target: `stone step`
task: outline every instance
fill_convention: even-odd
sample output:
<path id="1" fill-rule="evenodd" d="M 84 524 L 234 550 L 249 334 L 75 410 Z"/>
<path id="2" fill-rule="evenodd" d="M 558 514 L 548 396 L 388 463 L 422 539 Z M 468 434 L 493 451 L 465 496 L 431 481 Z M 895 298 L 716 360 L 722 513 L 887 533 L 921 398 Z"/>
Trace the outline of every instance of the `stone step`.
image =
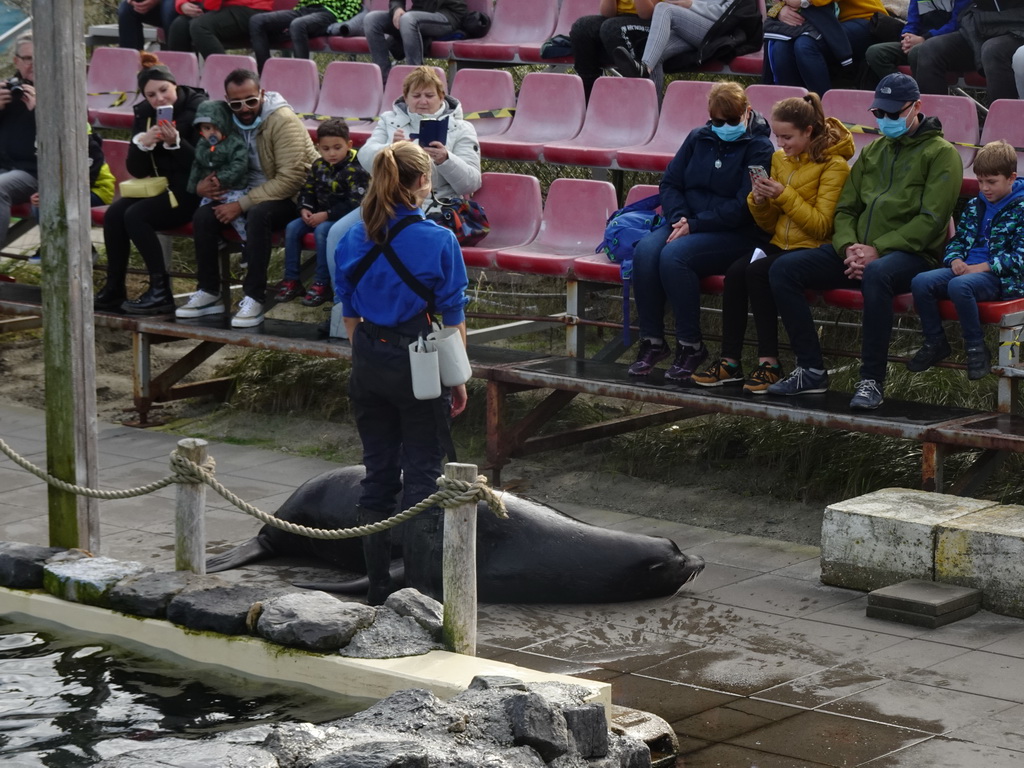
<path id="1" fill-rule="evenodd" d="M 923 580 L 909 580 L 898 584 L 871 591 L 868 596 L 867 617 L 882 619 L 931 628 L 942 626 L 972 615 L 982 606 L 982 590 Z"/>

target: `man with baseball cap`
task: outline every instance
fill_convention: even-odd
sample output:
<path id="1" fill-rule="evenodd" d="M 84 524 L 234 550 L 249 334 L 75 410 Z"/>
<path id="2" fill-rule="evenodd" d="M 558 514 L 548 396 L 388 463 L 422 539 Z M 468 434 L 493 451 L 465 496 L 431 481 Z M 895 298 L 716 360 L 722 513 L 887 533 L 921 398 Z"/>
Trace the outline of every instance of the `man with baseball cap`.
<path id="1" fill-rule="evenodd" d="M 908 292 L 913 276 L 941 262 L 948 224 L 962 183 L 962 162 L 955 148 L 943 138 L 939 119 L 922 115 L 919 86 L 912 77 L 896 72 L 879 81 L 870 110 L 882 136 L 864 148 L 852 169 L 836 207 L 832 244 L 786 254 L 773 263 L 769 280 L 796 357 L 796 367 L 788 377 L 768 387 L 768 395 L 796 395 L 826 392 L 829 379 L 805 291 L 857 287 L 863 294 L 862 360 L 860 378 L 849 406 L 855 409 L 873 409 L 882 404 L 895 294 Z"/>

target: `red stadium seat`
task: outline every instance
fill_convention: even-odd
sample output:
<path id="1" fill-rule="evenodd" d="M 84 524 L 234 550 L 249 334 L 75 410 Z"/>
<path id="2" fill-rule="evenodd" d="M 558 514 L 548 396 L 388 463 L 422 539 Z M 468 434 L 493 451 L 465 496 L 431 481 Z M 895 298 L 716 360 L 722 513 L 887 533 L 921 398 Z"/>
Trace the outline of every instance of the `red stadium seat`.
<path id="1" fill-rule="evenodd" d="M 570 273 L 574 260 L 580 256 L 591 254 L 602 238 L 607 218 L 618 208 L 614 185 L 604 181 L 561 178 L 552 182 L 545 202 L 542 221 L 536 239 L 523 246 L 499 250 L 494 257 L 495 264 L 499 269 L 545 275 L 566 276 Z"/>
<path id="2" fill-rule="evenodd" d="M 190 51 L 171 51 L 162 49 L 157 54 L 160 61 L 168 67 L 175 76 L 179 85 L 200 86 L 200 69 L 197 55 Z"/>
<path id="3" fill-rule="evenodd" d="M 760 113 L 766 120 L 770 120 L 773 106 L 777 102 L 787 98 L 804 96 L 808 93 L 805 88 L 798 86 L 754 84 L 746 87 L 746 94 L 753 109 Z"/>
<path id="4" fill-rule="evenodd" d="M 875 127 L 876 123 L 869 110 L 874 98 L 873 91 L 837 89 L 830 89 L 822 99 L 823 109 L 826 115 L 834 117 L 847 124 Z M 850 159 L 851 164 L 855 161 L 863 147 L 878 138 L 878 134 L 868 134 L 855 132 L 853 136 L 855 147 L 855 155 Z"/>
<path id="5" fill-rule="evenodd" d="M 565 74 L 533 72 L 526 75 L 520 88 L 516 114 L 509 129 L 498 136 L 480 137 L 481 152 L 485 157 L 506 160 L 538 161 L 545 143 L 570 139 L 579 133 L 587 111 L 582 82 L 578 76 Z"/>
<path id="6" fill-rule="evenodd" d="M 985 324 L 999 324 L 1004 315 L 1024 311 L 1024 299 L 1019 298 L 1006 300 L 978 303 L 980 321 Z M 942 299 L 939 303 L 940 314 L 944 320 L 959 320 L 955 307 L 951 301 Z"/>
<path id="7" fill-rule="evenodd" d="M 458 69 L 452 87 L 452 96 L 460 102 L 464 114 L 514 107 L 516 98 L 513 78 L 508 71 L 499 69 Z M 511 116 L 501 118 L 484 118 L 472 121 L 478 137 L 498 135 L 507 131 L 512 121 Z"/>
<path id="8" fill-rule="evenodd" d="M 226 76 L 235 69 L 242 68 L 257 72 L 256 60 L 251 56 L 235 54 L 212 54 L 205 59 L 201 76 L 200 86 L 207 92 L 211 99 L 225 99 L 224 81 Z"/>
<path id="9" fill-rule="evenodd" d="M 1018 148 L 1024 147 L 1024 101 L 1019 100 L 1001 99 L 991 102 L 979 143 L 983 145 L 992 141 L 1001 139 Z M 967 171 L 961 190 L 961 195 L 972 196 L 979 194 L 977 180 L 973 166 Z M 1024 178 L 1024 153 L 1017 151 L 1018 162 L 1017 171 Z"/>
<path id="10" fill-rule="evenodd" d="M 621 283 L 620 264 L 609 260 L 605 253 L 593 253 L 574 260 L 573 272 L 579 280 L 603 283 Z M 659 192 L 658 185 L 639 184 L 631 187 L 626 196 L 624 205 L 628 205 Z"/>
<path id="11" fill-rule="evenodd" d="M 325 71 L 315 112 L 320 116 L 374 118 L 380 114 L 382 93 L 380 69 L 376 64 L 363 62 L 334 61 L 329 64 Z M 348 122 L 351 139 L 357 145 L 362 145 L 373 131 L 374 122 L 365 120 Z M 306 127 L 314 138 L 319 120 L 305 119 Z"/>
<path id="12" fill-rule="evenodd" d="M 103 151 L 105 160 L 118 183 L 130 177 L 126 168 L 127 155 L 130 141 L 106 139 L 103 142 Z M 101 227 L 108 205 L 91 207 L 91 218 L 94 225 Z M 115 199 L 119 198 L 119 193 L 115 190 Z"/>
<path id="13" fill-rule="evenodd" d="M 91 124 L 109 127 L 130 128 L 133 120 L 132 106 L 143 98 L 137 91 L 137 74 L 140 68 L 139 52 L 135 50 L 110 47 L 96 47 L 94 51 L 87 71 L 87 99 L 88 119 Z M 99 122 L 100 111 L 109 122 Z"/>
<path id="14" fill-rule="evenodd" d="M 289 58 L 271 58 L 265 63 L 261 78 L 262 86 L 269 91 L 276 91 L 282 95 L 296 113 L 312 113 L 316 108 L 320 92 L 320 81 L 318 67 L 313 60 Z"/>
<path id="15" fill-rule="evenodd" d="M 582 130 L 573 139 L 545 144 L 543 150 L 544 162 L 607 167 L 611 165 L 619 148 L 648 143 L 654 134 L 659 115 L 657 89 L 650 79 L 600 77 L 594 85 Z"/>
<path id="16" fill-rule="evenodd" d="M 552 36 L 558 13 L 557 4 L 549 0 L 499 0 L 495 6 L 491 27 L 487 35 L 478 39 L 452 42 L 452 57 L 458 60 L 481 60 L 512 63 L 517 62 L 517 53 L 520 45 L 538 43 Z"/>
<path id="17" fill-rule="evenodd" d="M 706 123 L 708 119 L 707 96 L 714 83 L 706 81 L 677 80 L 670 83 L 665 92 L 655 136 L 647 144 L 625 147 L 616 153 L 615 163 L 617 167 L 624 169 L 663 172 L 680 147 L 690 130 Z"/>
<path id="18" fill-rule="evenodd" d="M 922 112 L 926 115 L 932 115 L 940 118 L 944 137 L 949 141 L 970 144 L 977 144 L 979 140 L 979 122 L 976 104 L 973 100 L 965 96 L 921 94 Z M 963 168 L 968 168 L 973 161 L 976 148 L 955 145 L 961 157 Z"/>
<path id="19" fill-rule="evenodd" d="M 542 202 L 540 185 L 536 177 L 516 174 L 487 172 L 482 175 L 482 186 L 473 196 L 474 200 L 481 204 L 487 214 L 491 230 L 476 246 L 463 246 L 462 253 L 467 266 L 486 268 L 494 266 L 494 255 L 498 250 L 523 246 L 533 241 L 540 229 L 542 214 Z"/>
<path id="20" fill-rule="evenodd" d="M 568 35 L 574 22 L 583 16 L 600 14 L 600 0 L 561 0 L 558 16 L 552 35 Z M 572 55 L 553 59 L 545 59 L 541 57 L 540 53 L 544 38 L 533 42 L 521 44 L 518 50 L 519 59 L 524 62 L 547 64 L 564 63 L 573 63 Z"/>
<path id="21" fill-rule="evenodd" d="M 415 67 L 411 65 L 393 65 L 389 72 L 387 82 L 384 88 L 381 108 L 382 112 L 392 110 L 394 102 L 402 97 L 403 85 L 404 80 Z M 445 92 L 448 92 L 447 74 L 441 67 L 433 67 L 435 71 L 441 79 Z"/>
<path id="22" fill-rule="evenodd" d="M 826 305 L 843 309 L 862 311 L 864 306 L 863 293 L 858 289 L 852 288 L 827 289 L 821 292 L 821 297 Z M 913 310 L 913 297 L 911 293 L 906 293 L 893 296 L 893 312 L 902 313 Z"/>

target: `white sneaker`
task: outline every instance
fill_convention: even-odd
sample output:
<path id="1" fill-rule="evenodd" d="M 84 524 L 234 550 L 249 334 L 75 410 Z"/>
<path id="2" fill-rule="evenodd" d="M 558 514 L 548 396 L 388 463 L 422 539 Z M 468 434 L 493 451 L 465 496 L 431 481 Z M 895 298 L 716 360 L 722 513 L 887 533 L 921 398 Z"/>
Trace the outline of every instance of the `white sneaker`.
<path id="1" fill-rule="evenodd" d="M 175 315 L 179 318 L 195 318 L 208 315 L 221 314 L 226 310 L 220 300 L 220 295 L 199 290 L 192 294 L 186 304 L 176 309 Z"/>
<path id="2" fill-rule="evenodd" d="M 252 327 L 260 325 L 264 320 L 264 315 L 263 304 L 255 300 L 248 296 L 244 296 L 240 303 L 237 313 L 231 318 L 231 327 Z"/>

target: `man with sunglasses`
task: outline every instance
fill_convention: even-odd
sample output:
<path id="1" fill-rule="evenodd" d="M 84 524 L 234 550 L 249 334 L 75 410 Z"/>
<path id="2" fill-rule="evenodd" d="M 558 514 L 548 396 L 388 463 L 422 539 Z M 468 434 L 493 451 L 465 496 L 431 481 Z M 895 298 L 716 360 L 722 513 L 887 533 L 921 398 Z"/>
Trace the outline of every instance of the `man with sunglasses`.
<path id="1" fill-rule="evenodd" d="M 797 361 L 792 374 L 767 388 L 768 395 L 795 395 L 825 392 L 829 385 L 818 336 L 804 291 L 855 287 L 863 293 L 862 365 L 850 408 L 873 409 L 882 404 L 895 294 L 908 292 L 913 277 L 941 262 L 948 224 L 957 200 L 962 180 L 962 164 L 956 149 L 943 138 L 938 119 L 922 115 L 919 88 L 914 79 L 900 72 L 884 77 L 877 86 L 871 110 L 882 136 L 865 148 L 851 170 L 836 209 L 832 244 L 784 255 L 772 266 L 768 277 Z"/>
<path id="2" fill-rule="evenodd" d="M 218 255 L 223 229 L 244 212 L 247 218 L 247 240 L 244 254 L 248 267 L 243 283 L 243 297 L 231 323 L 232 327 L 253 327 L 263 323 L 267 284 L 267 269 L 272 246 L 272 236 L 297 216 L 296 199 L 317 153 L 303 124 L 280 94 L 262 90 L 257 73 L 238 68 L 227 75 L 224 85 L 227 103 L 232 112 L 235 125 L 245 138 L 249 153 L 249 190 L 238 201 L 198 207 L 193 219 L 194 239 L 197 264 L 198 289 L 176 313 L 178 318 L 192 318 L 223 313 L 220 292 L 220 269 Z M 225 191 L 212 174 L 198 183 L 196 191 L 201 196 L 219 200 Z"/>

